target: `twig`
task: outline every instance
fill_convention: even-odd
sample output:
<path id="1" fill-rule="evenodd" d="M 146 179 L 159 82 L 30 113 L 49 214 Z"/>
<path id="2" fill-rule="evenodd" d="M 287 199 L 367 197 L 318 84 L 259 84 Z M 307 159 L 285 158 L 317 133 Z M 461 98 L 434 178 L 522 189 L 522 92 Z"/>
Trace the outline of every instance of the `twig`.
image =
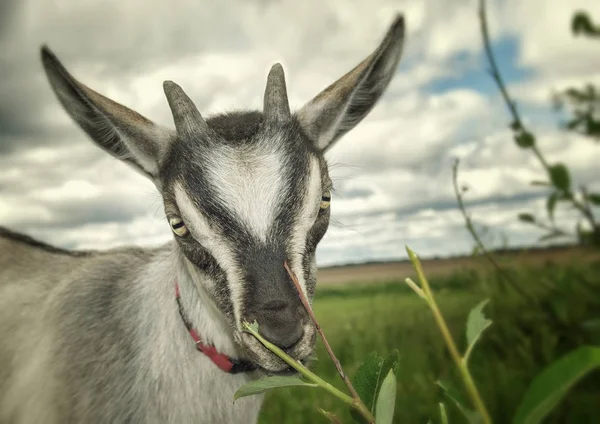
<path id="1" fill-rule="evenodd" d="M 346 385 L 354 401 L 359 412 L 370 422 L 375 423 L 374 418 L 370 412 L 363 403 L 353 386 L 348 377 L 343 370 L 341 364 L 335 355 L 324 333 L 321 328 L 313 311 L 304 293 L 296 276 L 290 268 L 286 260 L 284 262 L 284 266 L 295 286 L 302 303 L 314 324 L 322 340 L 329 355 L 334 363 L 339 375 Z"/>
<path id="2" fill-rule="evenodd" d="M 440 310 L 436 302 L 427 279 L 423 271 L 420 261 L 417 256 L 410 248 L 406 247 L 407 252 L 420 281 L 422 289 L 426 296 L 426 301 L 428 304 L 454 361 L 460 372 L 463 381 L 475 408 L 481 416 L 484 423 L 489 424 L 492 422 L 488 412 L 465 362 L 463 361 L 461 356 Z"/>
<path id="3" fill-rule="evenodd" d="M 548 225 L 544 223 L 540 222 L 536 220 L 533 224 L 534 225 L 539 228 L 545 230 L 550 231 L 557 235 L 557 236 L 570 237 L 575 237 L 575 235 L 570 233 L 569 232 L 558 227 L 554 224 L 552 225 Z"/>
<path id="4" fill-rule="evenodd" d="M 522 296 L 533 302 L 533 300 L 505 271 L 498 263 L 487 249 L 475 229 L 471 219 L 466 210 L 463 200 L 463 198 L 458 185 L 458 171 L 459 159 L 456 159 L 453 168 L 453 185 L 459 208 L 465 220 L 467 229 L 476 243 L 478 247 L 485 257 L 496 270 L 500 276 Z"/>

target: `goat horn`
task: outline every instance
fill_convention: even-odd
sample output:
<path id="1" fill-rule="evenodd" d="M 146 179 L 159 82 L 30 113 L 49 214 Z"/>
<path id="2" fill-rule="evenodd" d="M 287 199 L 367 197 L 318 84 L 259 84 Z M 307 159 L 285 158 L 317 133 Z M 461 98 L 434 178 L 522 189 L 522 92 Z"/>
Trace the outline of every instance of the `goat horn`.
<path id="1" fill-rule="evenodd" d="M 178 134 L 193 137 L 206 136 L 210 129 L 202 116 L 193 102 L 180 86 L 171 81 L 164 81 L 163 88 L 173 116 L 174 124 Z"/>
<path id="2" fill-rule="evenodd" d="M 263 112 L 266 120 L 271 122 L 278 121 L 286 121 L 291 119 L 291 115 L 288 100 L 284 73 L 283 68 L 280 63 L 276 63 L 271 69 L 268 75 L 264 98 Z"/>

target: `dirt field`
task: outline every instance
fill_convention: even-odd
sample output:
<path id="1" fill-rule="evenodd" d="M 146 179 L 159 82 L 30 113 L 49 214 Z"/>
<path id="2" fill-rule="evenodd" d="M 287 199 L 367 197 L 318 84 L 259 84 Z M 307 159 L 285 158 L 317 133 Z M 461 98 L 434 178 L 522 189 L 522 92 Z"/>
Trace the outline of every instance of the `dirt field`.
<path id="1" fill-rule="evenodd" d="M 402 280 L 407 277 L 415 279 L 416 275 L 409 261 L 353 265 L 323 268 L 318 271 L 318 285 L 325 285 L 353 283 L 374 283 L 393 280 Z M 573 247 L 544 250 L 534 250 L 519 252 L 504 253 L 495 255 L 499 263 L 506 266 L 535 265 L 541 265 L 548 262 L 561 263 L 572 261 L 588 261 L 600 260 L 600 251 Z M 427 276 L 442 275 L 463 269 L 489 267 L 489 262 L 483 257 L 458 257 L 446 259 L 435 259 L 421 260 Z"/>

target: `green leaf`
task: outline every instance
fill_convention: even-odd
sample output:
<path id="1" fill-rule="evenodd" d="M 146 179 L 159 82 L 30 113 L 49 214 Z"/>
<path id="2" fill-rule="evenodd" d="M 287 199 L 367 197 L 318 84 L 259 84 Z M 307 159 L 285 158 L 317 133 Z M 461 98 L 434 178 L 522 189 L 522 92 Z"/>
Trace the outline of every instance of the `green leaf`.
<path id="1" fill-rule="evenodd" d="M 234 400 L 243 397 L 262 393 L 268 390 L 283 387 L 299 386 L 316 387 L 319 385 L 310 383 L 298 377 L 292 376 L 271 376 L 249 382 L 238 389 L 234 395 Z"/>
<path id="2" fill-rule="evenodd" d="M 383 359 L 379 357 L 376 352 L 371 352 L 367 357 L 363 363 L 359 368 L 352 381 L 352 383 L 358 395 L 365 405 L 369 407 L 373 404 L 376 391 L 379 372 L 383 363 Z"/>
<path id="3" fill-rule="evenodd" d="M 571 185 L 570 175 L 568 170 L 566 166 L 560 163 L 549 167 L 549 170 L 552 184 L 557 188 L 561 190 L 565 191 L 569 189 Z"/>
<path id="4" fill-rule="evenodd" d="M 528 213 L 521 213 L 518 215 L 518 219 L 523 222 L 530 223 L 534 223 L 535 221 L 535 219 L 533 215 Z"/>
<path id="5" fill-rule="evenodd" d="M 573 16 L 572 21 L 571 28 L 574 35 L 578 35 L 581 33 L 588 36 L 595 36 L 600 35 L 600 27 L 595 27 L 590 18 L 588 14 L 584 12 L 578 12 Z"/>
<path id="6" fill-rule="evenodd" d="M 562 399 L 573 385 L 593 369 L 600 367 L 600 347 L 583 346 L 571 352 L 544 369 L 534 380 L 527 391 L 520 406 L 517 411 L 514 421 L 515 424 L 531 424 L 540 423 Z"/>
<path id="7" fill-rule="evenodd" d="M 483 309 L 489 301 L 489 299 L 485 299 L 473 308 L 469 313 L 467 321 L 466 331 L 467 343 L 468 345 L 464 359 L 467 363 L 472 350 L 483 332 L 492 324 L 491 320 L 486 319 L 482 311 Z"/>
<path id="8" fill-rule="evenodd" d="M 251 330 L 257 332 L 258 332 L 258 324 L 256 320 L 251 323 L 244 321 L 243 325 L 245 331 Z"/>
<path id="9" fill-rule="evenodd" d="M 372 413 L 375 411 L 375 407 L 377 400 L 378 395 L 381 389 L 382 385 L 384 381 L 384 378 L 391 370 L 396 378 L 400 357 L 398 349 L 393 349 L 388 355 L 383 362 L 378 373 L 377 381 L 377 385 L 375 391 L 375 395 L 371 405 L 367 405 Z"/>
<path id="10" fill-rule="evenodd" d="M 600 194 L 596 193 L 590 193 L 586 194 L 586 199 L 592 204 L 598 206 L 600 206 Z"/>
<path id="11" fill-rule="evenodd" d="M 396 377 L 394 371 L 390 370 L 383 381 L 377 400 L 376 407 L 376 420 L 377 424 L 391 424 L 393 420 L 395 406 L 396 392 Z"/>
<path id="12" fill-rule="evenodd" d="M 526 131 L 522 131 L 522 132 L 517 133 L 514 138 L 516 143 L 519 147 L 524 148 L 524 149 L 533 147 L 535 144 L 535 137 L 530 133 Z"/>
<path id="13" fill-rule="evenodd" d="M 556 192 L 551 193 L 548 198 L 546 204 L 547 211 L 551 221 L 554 221 L 554 212 L 557 200 L 561 194 L 560 192 Z"/>
<path id="14" fill-rule="evenodd" d="M 375 395 L 377 389 L 379 372 L 383 363 L 383 358 L 378 357 L 377 352 L 373 352 L 366 357 L 354 376 L 351 380 L 352 384 L 363 403 L 369 408 L 374 403 Z M 354 409 L 351 407 L 350 412 L 355 421 L 362 423 L 367 421 Z"/>
<path id="15" fill-rule="evenodd" d="M 370 412 L 375 413 L 377 399 L 386 375 L 391 371 L 396 376 L 399 364 L 399 350 L 392 350 L 385 359 L 378 356 L 376 352 L 370 353 L 360 367 L 352 380 L 352 383 L 358 395 Z M 365 422 L 364 418 L 358 413 L 355 409 L 351 408 L 350 412 L 355 421 L 360 422 Z"/>
<path id="16" fill-rule="evenodd" d="M 481 417 L 477 412 L 470 409 L 466 407 L 464 401 L 457 390 L 447 381 L 438 380 L 436 383 L 444 392 L 444 395 L 450 399 L 456 406 L 470 424 L 481 424 L 483 421 Z"/>

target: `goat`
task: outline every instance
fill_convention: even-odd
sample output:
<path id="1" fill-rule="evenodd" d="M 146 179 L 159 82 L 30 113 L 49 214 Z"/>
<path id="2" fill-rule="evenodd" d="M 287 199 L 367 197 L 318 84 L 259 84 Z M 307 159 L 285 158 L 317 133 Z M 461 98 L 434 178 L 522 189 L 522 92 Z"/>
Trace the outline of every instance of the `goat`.
<path id="1" fill-rule="evenodd" d="M 165 128 L 78 82 L 45 44 L 41 48 L 41 60 L 49 82 L 63 108 L 96 145 L 149 178 L 160 193 L 174 239 L 158 248 L 121 247 L 102 251 L 64 250 L 4 228 L 0 229 L 0 424 L 134 423 L 256 423 L 263 399 L 258 395 L 233 402 L 233 394 L 242 384 L 265 375 L 287 375 L 293 370 L 242 329 L 242 320 L 257 321 L 264 336 L 298 360 L 309 364 L 317 334 L 283 265 L 286 260 L 312 303 L 316 284 L 316 247 L 329 227 L 332 182 L 324 155 L 333 144 L 356 125 L 372 110 L 395 74 L 401 56 L 405 30 L 404 17 L 398 13 L 379 46 L 359 64 L 295 112 L 290 111 L 283 68 L 275 63 L 268 74 L 262 111 L 240 111 L 204 118 L 180 86 L 168 80 L 162 86 L 172 114 L 175 130 Z"/>

